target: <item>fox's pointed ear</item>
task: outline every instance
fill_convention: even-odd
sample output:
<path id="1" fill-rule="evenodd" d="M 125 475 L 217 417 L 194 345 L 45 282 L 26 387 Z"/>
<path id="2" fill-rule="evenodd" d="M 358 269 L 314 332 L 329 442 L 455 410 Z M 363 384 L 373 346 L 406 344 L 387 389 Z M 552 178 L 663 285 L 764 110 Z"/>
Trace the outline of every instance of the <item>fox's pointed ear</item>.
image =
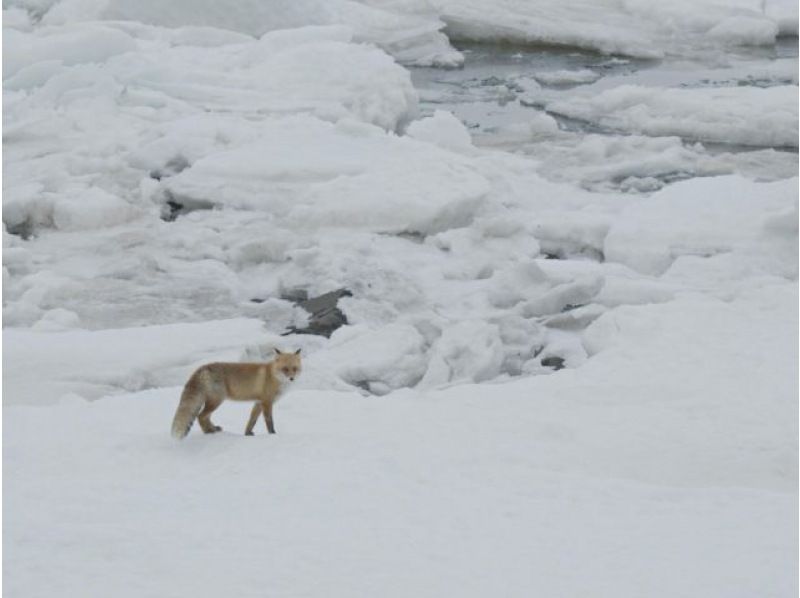
<path id="1" fill-rule="evenodd" d="M 301 349 L 297 349 L 299 350 L 295 351 L 295 354 L 299 355 L 301 353 Z"/>
<path id="2" fill-rule="evenodd" d="M 277 355 L 282 355 L 282 353 L 279 349 L 275 348 L 274 350 Z"/>

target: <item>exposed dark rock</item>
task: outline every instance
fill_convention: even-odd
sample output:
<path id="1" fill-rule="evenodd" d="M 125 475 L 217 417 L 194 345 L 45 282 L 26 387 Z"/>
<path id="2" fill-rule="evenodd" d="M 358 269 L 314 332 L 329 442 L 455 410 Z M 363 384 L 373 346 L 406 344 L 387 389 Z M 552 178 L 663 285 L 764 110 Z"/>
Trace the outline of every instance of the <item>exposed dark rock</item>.
<path id="1" fill-rule="evenodd" d="M 546 367 L 550 367 L 557 371 L 564 368 L 564 358 L 556 356 L 550 356 L 542 359 L 541 364 Z"/>
<path id="2" fill-rule="evenodd" d="M 308 325 L 304 328 L 297 328 L 293 327 L 284 334 L 313 334 L 328 337 L 338 328 L 348 323 L 345 315 L 337 306 L 338 300 L 343 297 L 353 296 L 348 289 L 339 289 L 316 297 L 300 299 L 304 294 L 307 298 L 307 292 L 299 290 L 293 292 L 298 299 L 289 299 L 310 314 Z M 285 293 L 284 298 L 288 298 Z"/>
<path id="3" fill-rule="evenodd" d="M 174 221 L 178 216 L 184 212 L 184 206 L 181 204 L 172 200 L 167 200 L 162 208 L 161 215 L 161 219 L 165 221 L 170 222 Z"/>

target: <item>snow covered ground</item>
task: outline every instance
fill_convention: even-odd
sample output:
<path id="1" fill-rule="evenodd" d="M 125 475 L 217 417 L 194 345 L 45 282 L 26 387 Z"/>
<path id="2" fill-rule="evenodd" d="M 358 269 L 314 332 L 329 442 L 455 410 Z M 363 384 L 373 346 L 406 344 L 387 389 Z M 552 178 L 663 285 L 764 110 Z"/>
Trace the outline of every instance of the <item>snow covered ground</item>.
<path id="1" fill-rule="evenodd" d="M 3 354 L 4 580 L 8 596 L 373 595 L 793 596 L 797 594 L 798 291 L 797 42 L 796 4 L 779 0 L 661 4 L 650 0 L 558 2 L 385 0 L 321 2 L 123 2 L 115 0 L 13 0 L 4 4 Z M 206 437 L 195 430 L 179 445 L 167 434 L 182 384 L 194 368 L 207 361 L 267 359 L 273 348 L 303 348 L 304 373 L 276 410 L 277 436 L 243 437 L 248 406 L 226 404 L 216 413 L 225 433 Z M 329 337 L 283 333 L 304 326 L 310 315 L 294 302 L 300 291 L 311 297 L 346 288 L 338 305 L 349 322 Z"/>
<path id="2" fill-rule="evenodd" d="M 54 407 L 6 407 L 4 430 L 5 502 L 5 590 L 9 596 L 161 596 L 233 594 L 251 596 L 409 595 L 528 596 L 533 589 L 546 595 L 647 596 L 792 596 L 796 591 L 796 351 L 797 320 L 779 321 L 775 313 L 793 314 L 797 303 L 796 290 L 778 284 L 747 292 L 733 302 L 696 296 L 660 305 L 623 308 L 598 319 L 592 339 L 608 337 L 608 345 L 582 368 L 500 384 L 462 385 L 438 392 L 399 391 L 381 399 L 330 391 L 296 391 L 279 403 L 276 414 L 277 435 L 241 436 L 248 409 L 243 405 L 224 405 L 216 419 L 226 431 L 211 438 L 193 433 L 179 446 L 166 434 L 179 386 L 88 402 L 72 396 Z"/>

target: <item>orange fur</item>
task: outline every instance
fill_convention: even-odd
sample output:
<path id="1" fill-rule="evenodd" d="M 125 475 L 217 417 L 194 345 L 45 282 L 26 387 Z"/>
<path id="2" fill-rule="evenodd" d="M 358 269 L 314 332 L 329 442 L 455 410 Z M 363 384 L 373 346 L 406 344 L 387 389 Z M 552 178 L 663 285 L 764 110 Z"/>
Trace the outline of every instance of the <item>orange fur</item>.
<path id="1" fill-rule="evenodd" d="M 275 433 L 272 408 L 285 390 L 287 385 L 299 375 L 301 368 L 301 359 L 299 353 L 283 353 L 276 350 L 276 359 L 267 363 L 211 363 L 200 367 L 191 376 L 185 386 L 172 424 L 172 435 L 180 440 L 187 435 L 196 418 L 204 433 L 214 433 L 222 429 L 211 422 L 210 416 L 225 399 L 256 402 L 245 430 L 245 435 L 252 435 L 258 416 L 262 414 L 269 433 Z"/>

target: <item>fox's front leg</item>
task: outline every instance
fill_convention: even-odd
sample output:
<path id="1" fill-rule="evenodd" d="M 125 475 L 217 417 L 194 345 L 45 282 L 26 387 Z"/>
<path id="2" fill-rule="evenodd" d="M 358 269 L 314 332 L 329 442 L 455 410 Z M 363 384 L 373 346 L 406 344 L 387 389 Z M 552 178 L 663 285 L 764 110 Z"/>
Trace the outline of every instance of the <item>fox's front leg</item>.
<path id="1" fill-rule="evenodd" d="M 250 417 L 245 430 L 245 435 L 252 436 L 254 427 L 257 421 L 260 414 L 262 413 L 263 407 L 262 403 L 257 401 L 254 405 L 252 409 Z"/>
<path id="2" fill-rule="evenodd" d="M 274 422 L 272 412 L 273 403 L 270 401 L 264 401 L 263 406 L 263 414 L 267 429 L 270 434 L 275 434 Z"/>

